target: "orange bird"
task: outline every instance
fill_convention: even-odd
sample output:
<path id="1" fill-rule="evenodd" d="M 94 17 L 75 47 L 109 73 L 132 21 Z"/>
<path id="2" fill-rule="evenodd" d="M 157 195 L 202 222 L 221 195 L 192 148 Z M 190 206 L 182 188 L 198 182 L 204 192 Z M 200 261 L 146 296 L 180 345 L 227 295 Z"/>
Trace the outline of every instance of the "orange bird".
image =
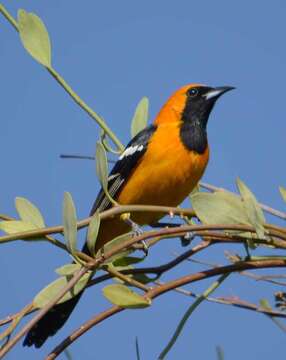
<path id="1" fill-rule="evenodd" d="M 160 111 L 152 124 L 137 134 L 128 144 L 116 163 L 110 174 L 108 185 L 109 193 L 119 204 L 126 205 L 136 204 L 147 205 L 178 206 L 190 193 L 203 175 L 209 159 L 209 149 L 207 137 L 207 124 L 210 113 L 219 97 L 234 88 L 229 86 L 213 87 L 197 84 L 189 84 L 176 91 L 167 101 Z M 53 335 L 64 325 L 82 294 L 82 292 L 75 297 L 64 303 L 57 305 L 41 319 L 27 335 L 23 345 L 39 347 L 45 342 L 48 337 Z M 98 238 L 96 244 L 97 250 L 114 238 L 129 231 L 131 227 L 118 217 L 114 217 L 101 222 Z M 165 215 L 161 213 L 133 213 L 132 220 L 139 225 L 153 224 Z M 97 210 L 104 211 L 112 206 L 102 189 L 98 195 L 90 213 L 92 216 Z M 88 252 L 86 245 L 82 251 Z"/>

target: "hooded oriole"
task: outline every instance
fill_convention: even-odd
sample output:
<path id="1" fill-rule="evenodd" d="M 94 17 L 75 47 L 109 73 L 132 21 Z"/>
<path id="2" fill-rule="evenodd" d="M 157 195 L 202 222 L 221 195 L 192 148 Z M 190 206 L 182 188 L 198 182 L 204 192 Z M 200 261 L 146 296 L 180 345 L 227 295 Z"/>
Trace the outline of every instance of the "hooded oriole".
<path id="1" fill-rule="evenodd" d="M 110 180 L 108 184 L 109 194 L 121 205 L 138 204 L 173 206 L 178 206 L 197 184 L 203 174 L 209 159 L 209 150 L 206 127 L 210 113 L 217 99 L 226 92 L 235 88 L 229 86 L 219 87 L 210 87 L 198 84 L 190 84 L 181 88 L 172 95 L 161 109 L 152 125 L 149 126 L 136 135 L 128 144 L 116 163 L 110 174 Z M 27 335 L 24 341 L 24 345 L 39 347 L 45 342 L 48 337 L 53 335 L 61 328 L 68 318 L 79 299 L 81 293 L 67 302 L 57 305 L 38 322 Z M 101 224 L 96 245 L 98 249 L 114 238 L 129 231 L 128 225 L 117 217 L 104 220 Z M 132 215 L 132 220 L 139 225 L 156 223 L 164 214 L 143 212 Z M 97 210 L 102 211 L 111 207 L 112 205 L 101 189 L 91 211 L 91 216 Z"/>

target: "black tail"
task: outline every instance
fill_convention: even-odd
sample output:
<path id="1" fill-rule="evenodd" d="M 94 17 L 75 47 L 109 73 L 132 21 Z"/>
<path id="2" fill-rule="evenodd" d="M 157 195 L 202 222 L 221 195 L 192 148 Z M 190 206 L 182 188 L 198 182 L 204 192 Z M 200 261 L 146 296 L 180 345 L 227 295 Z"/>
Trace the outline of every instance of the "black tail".
<path id="1" fill-rule="evenodd" d="M 41 347 L 48 337 L 53 336 L 65 323 L 68 319 L 79 300 L 83 292 L 82 292 L 77 295 L 69 300 L 63 303 L 57 305 L 52 308 L 27 334 L 23 343 L 23 346 L 33 346 L 33 345 L 37 348 Z"/>
<path id="2" fill-rule="evenodd" d="M 33 346 L 33 345 L 37 348 L 41 347 L 48 338 L 56 334 L 58 330 L 62 327 L 68 319 L 76 305 L 80 299 L 83 293 L 83 291 L 77 295 L 69 300 L 63 303 L 57 305 L 52 308 L 28 333 L 24 339 L 23 346 Z M 98 196 L 90 213 L 91 217 L 95 212 L 99 206 L 102 199 L 103 190 L 102 189 Z M 83 252 L 90 256 L 89 250 L 86 241 L 81 252 Z M 107 202 L 107 207 L 101 209 L 102 211 L 107 209 L 107 208 L 111 207 L 111 203 Z"/>

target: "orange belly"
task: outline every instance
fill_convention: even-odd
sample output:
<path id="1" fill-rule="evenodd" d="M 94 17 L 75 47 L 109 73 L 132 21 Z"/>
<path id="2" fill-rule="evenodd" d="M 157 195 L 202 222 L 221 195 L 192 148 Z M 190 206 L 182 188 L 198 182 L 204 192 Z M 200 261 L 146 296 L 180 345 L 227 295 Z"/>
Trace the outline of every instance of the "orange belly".
<path id="1" fill-rule="evenodd" d="M 208 147 L 203 154 L 198 154 L 187 150 L 180 141 L 179 132 L 179 123 L 169 123 L 159 127 L 153 137 L 146 152 L 130 177 L 117 199 L 120 204 L 125 205 L 137 204 L 144 205 L 178 206 L 189 194 L 196 185 L 202 176 L 207 164 L 209 156 L 209 152 Z M 117 217 L 101 222 L 97 244 L 97 248 L 102 247 L 105 243 L 126 232 L 130 231 L 130 228 Z M 133 221 L 141 225 L 154 223 L 160 219 L 165 214 L 159 213 L 145 213 L 137 213 L 132 216 Z"/>

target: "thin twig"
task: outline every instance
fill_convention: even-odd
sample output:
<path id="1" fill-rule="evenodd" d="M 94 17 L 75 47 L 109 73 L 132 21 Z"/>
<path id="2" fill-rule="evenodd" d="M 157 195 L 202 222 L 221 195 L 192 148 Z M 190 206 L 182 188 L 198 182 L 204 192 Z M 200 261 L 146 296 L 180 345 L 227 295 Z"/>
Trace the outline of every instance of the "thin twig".
<path id="1" fill-rule="evenodd" d="M 33 304 L 27 304 L 22 310 L 17 313 L 17 316 L 14 317 L 12 321 L 12 323 L 4 332 L 0 334 L 0 341 L 6 337 L 9 337 L 11 334 L 13 332 L 20 321 L 26 314 L 30 313 L 33 308 Z"/>
<path id="2" fill-rule="evenodd" d="M 232 306 L 241 308 L 261 313 L 272 317 L 285 318 L 286 318 L 286 312 L 279 311 L 270 309 L 267 309 L 255 304 L 248 302 L 249 301 L 242 300 L 235 296 L 231 296 L 233 297 L 207 297 L 207 301 L 220 304 Z M 175 291 L 186 296 L 192 297 L 195 298 L 199 297 L 200 295 L 190 291 L 184 289 L 180 287 L 173 290 Z M 164 283 L 160 281 L 155 281 L 156 284 L 162 285 Z"/>
<path id="3" fill-rule="evenodd" d="M 146 292 L 150 289 L 149 287 L 130 277 L 117 270 L 116 271 L 116 267 L 108 266 L 106 266 L 105 269 L 111 276 L 117 278 L 126 283 L 130 285 L 138 288 Z"/>
<path id="4" fill-rule="evenodd" d="M 191 209 L 184 209 L 173 207 L 160 206 L 138 205 L 127 205 L 123 206 L 116 206 L 110 209 L 100 213 L 100 219 L 103 220 L 116 215 L 119 215 L 123 213 L 142 212 L 161 212 L 167 214 L 171 213 L 180 216 L 184 215 L 193 216 L 195 212 Z M 0 243 L 5 243 L 11 241 L 27 239 L 42 236 L 58 233 L 63 233 L 63 228 L 62 224 L 57 226 L 47 227 L 46 228 L 31 230 L 8 235 L 0 236 Z M 92 217 L 89 217 L 82 220 L 78 221 L 77 225 L 77 229 L 81 229 L 87 227 Z"/>
<path id="5" fill-rule="evenodd" d="M 283 275 L 281 276 L 280 275 L 274 276 L 276 275 L 272 276 L 257 275 L 247 271 L 243 271 L 239 273 L 240 275 L 248 277 L 253 279 L 257 281 L 262 281 L 270 283 L 281 286 L 286 286 L 286 283 L 277 281 L 271 279 L 271 277 L 276 278 L 274 277 L 283 277 Z M 188 258 L 187 261 L 188 261 L 199 264 L 214 267 L 212 268 L 222 266 L 222 264 L 216 264 L 205 261 L 195 259 L 191 258 Z M 173 253 L 177 256 L 179 255 L 177 253 Z"/>
<path id="6" fill-rule="evenodd" d="M 17 32 L 18 30 L 18 26 L 17 22 L 13 17 L 5 8 L 1 3 L 0 6 L 0 11 L 3 15 L 14 28 Z"/>

